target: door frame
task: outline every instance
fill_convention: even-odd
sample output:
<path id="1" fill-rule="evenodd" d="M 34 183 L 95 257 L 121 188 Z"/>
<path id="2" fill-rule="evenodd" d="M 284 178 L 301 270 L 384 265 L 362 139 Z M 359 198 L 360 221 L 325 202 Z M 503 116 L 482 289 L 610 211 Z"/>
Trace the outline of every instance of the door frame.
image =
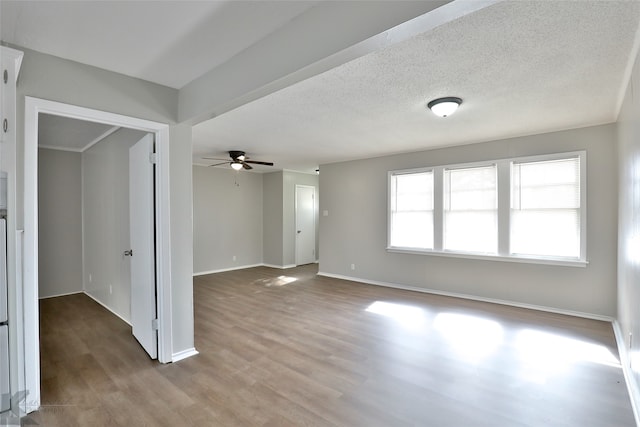
<path id="1" fill-rule="evenodd" d="M 300 265 L 298 257 L 298 232 L 297 234 L 298 226 L 298 188 L 309 188 L 313 190 L 314 203 L 313 212 L 313 228 L 314 246 L 314 250 L 315 258 L 313 262 L 317 262 L 317 235 L 316 231 L 317 227 L 317 221 L 318 221 L 316 213 L 316 196 L 317 194 L 316 187 L 312 185 L 295 184 L 294 205 L 294 223 L 295 241 L 294 245 L 295 261 L 295 266 Z"/>
<path id="2" fill-rule="evenodd" d="M 155 169 L 156 191 L 156 275 L 158 330 L 158 360 L 162 363 L 172 362 L 171 262 L 169 182 L 169 124 L 161 123 L 83 107 L 48 100 L 25 96 L 24 149 L 24 199 L 23 226 L 24 230 L 23 247 L 23 287 L 24 321 L 22 334 L 24 338 L 24 368 L 25 390 L 29 391 L 27 413 L 40 407 L 39 319 L 38 298 L 38 146 L 38 114 L 44 113 L 76 119 L 135 129 L 155 134 L 157 160 Z"/>

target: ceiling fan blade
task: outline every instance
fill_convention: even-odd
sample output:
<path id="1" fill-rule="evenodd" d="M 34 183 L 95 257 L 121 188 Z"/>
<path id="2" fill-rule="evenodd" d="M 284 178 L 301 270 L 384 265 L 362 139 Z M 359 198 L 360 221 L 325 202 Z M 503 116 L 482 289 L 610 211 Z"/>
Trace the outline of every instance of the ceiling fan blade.
<path id="1" fill-rule="evenodd" d="M 274 164 L 275 163 L 271 162 L 255 161 L 253 160 L 245 160 L 245 163 L 259 164 L 260 165 L 273 166 Z"/>
<path id="2" fill-rule="evenodd" d="M 209 165 L 208 166 L 208 167 L 212 167 L 217 166 L 228 164 L 230 163 L 229 161 L 225 161 L 225 162 Z"/>
<path id="3" fill-rule="evenodd" d="M 245 170 L 250 170 L 254 168 L 252 167 L 248 164 L 246 164 L 248 163 L 244 161 L 243 160 L 242 165 Z"/>
<path id="4" fill-rule="evenodd" d="M 201 159 L 212 160 L 225 161 L 229 161 L 229 159 L 223 158 L 219 158 L 205 157 L 201 157 Z"/>

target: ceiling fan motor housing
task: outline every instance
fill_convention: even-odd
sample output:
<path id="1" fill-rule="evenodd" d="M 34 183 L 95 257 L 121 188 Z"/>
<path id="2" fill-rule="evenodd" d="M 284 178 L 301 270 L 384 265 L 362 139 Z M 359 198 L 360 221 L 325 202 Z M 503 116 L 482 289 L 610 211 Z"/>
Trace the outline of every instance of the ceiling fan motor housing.
<path id="1" fill-rule="evenodd" d="M 229 154 L 232 159 L 232 160 L 236 161 L 240 160 L 244 160 L 245 154 L 245 152 L 243 151 L 231 150 L 233 151 L 229 151 Z"/>

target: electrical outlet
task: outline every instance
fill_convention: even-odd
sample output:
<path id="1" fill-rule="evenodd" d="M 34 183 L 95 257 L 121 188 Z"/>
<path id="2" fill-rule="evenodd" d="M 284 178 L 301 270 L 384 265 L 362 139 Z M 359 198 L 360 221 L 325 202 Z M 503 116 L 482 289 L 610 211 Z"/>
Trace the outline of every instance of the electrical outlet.
<path id="1" fill-rule="evenodd" d="M 89 278 L 89 283 L 92 283 L 92 274 L 89 274 L 88 280 Z"/>
<path id="2" fill-rule="evenodd" d="M 352 263 L 350 267 L 352 269 L 350 270 L 355 270 L 356 268 L 355 264 Z"/>
<path id="3" fill-rule="evenodd" d="M 112 291 L 112 286 L 110 283 L 109 287 L 109 291 L 111 295 L 113 290 Z"/>
<path id="4" fill-rule="evenodd" d="M 232 260 L 235 261 L 236 261 L 237 257 L 234 255 Z"/>

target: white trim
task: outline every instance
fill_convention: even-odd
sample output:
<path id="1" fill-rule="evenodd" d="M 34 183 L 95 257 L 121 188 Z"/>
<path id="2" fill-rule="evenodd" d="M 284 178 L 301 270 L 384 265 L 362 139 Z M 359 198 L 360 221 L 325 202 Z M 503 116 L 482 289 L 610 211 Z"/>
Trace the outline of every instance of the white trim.
<path id="1" fill-rule="evenodd" d="M 284 269 L 295 268 L 296 266 L 295 264 L 283 265 L 264 264 L 262 264 L 262 266 L 271 268 L 280 269 Z"/>
<path id="2" fill-rule="evenodd" d="M 83 293 L 111 313 L 116 316 L 128 325 L 132 326 L 130 322 L 122 316 L 116 312 L 104 303 L 89 293 L 85 291 L 81 293 Z"/>
<path id="3" fill-rule="evenodd" d="M 458 252 L 449 251 L 443 252 L 428 250 L 423 250 L 408 248 L 389 247 L 385 249 L 391 253 L 404 253 L 418 255 L 422 255 L 444 257 L 470 259 L 504 262 L 524 263 L 550 265 L 573 267 L 585 267 L 589 264 L 588 261 L 542 258 L 508 255 L 479 254 Z"/>
<path id="4" fill-rule="evenodd" d="M 195 348 L 191 348 L 175 353 L 173 353 L 172 358 L 172 362 L 175 363 L 182 360 L 199 354 L 199 353 Z"/>
<path id="5" fill-rule="evenodd" d="M 640 426 L 640 390 L 637 383 L 634 378 L 633 372 L 631 368 L 631 362 L 629 353 L 627 349 L 627 342 L 624 337 L 621 327 L 617 319 L 614 319 L 612 323 L 613 328 L 618 350 L 620 357 L 620 361 L 631 403 L 636 423 L 636 425 Z"/>
<path id="6" fill-rule="evenodd" d="M 550 307 L 499 299 L 489 298 L 478 296 L 419 287 L 372 280 L 323 272 L 318 272 L 317 275 L 356 282 L 364 284 L 386 287 L 404 290 L 451 297 L 503 305 L 540 311 L 566 315 L 583 318 L 608 322 L 613 322 L 613 317 L 608 316 Z"/>
<path id="7" fill-rule="evenodd" d="M 317 230 L 318 220 L 316 214 L 316 187 L 312 185 L 295 184 L 294 189 L 294 251 L 295 265 L 297 266 L 302 265 L 298 258 L 298 235 L 297 231 L 298 227 L 298 188 L 305 188 L 313 190 L 313 228 L 314 246 L 313 244 L 314 257 L 316 256 L 317 238 L 316 232 Z"/>
<path id="8" fill-rule="evenodd" d="M 193 275 L 194 277 L 199 276 L 224 272 L 237 270 L 258 267 L 263 266 L 265 265 L 261 263 L 259 264 L 254 264 L 250 265 L 238 266 L 213 270 L 198 272 L 194 272 Z"/>
<path id="9" fill-rule="evenodd" d="M 37 154 L 38 114 L 43 113 L 146 131 L 155 134 L 158 160 L 156 167 L 156 225 L 157 247 L 156 251 L 157 273 L 157 296 L 159 327 L 158 332 L 158 360 L 162 363 L 172 362 L 171 264 L 169 170 L 169 124 L 162 123 L 31 97 L 25 96 L 24 147 L 24 287 L 25 385 L 33 405 L 30 410 L 36 410 L 40 404 L 40 390 L 38 289 L 38 256 L 37 199 L 38 195 L 37 176 Z"/>
<path id="10" fill-rule="evenodd" d="M 48 299 L 60 297 L 74 295 L 83 293 L 87 293 L 83 290 L 79 290 L 81 291 L 76 291 L 59 294 L 47 296 L 41 297 L 43 296 L 39 296 L 39 300 L 43 300 Z"/>
<path id="11" fill-rule="evenodd" d="M 502 158 L 484 161 L 393 170 L 387 171 L 387 252 L 417 254 L 486 260 L 579 267 L 588 266 L 587 249 L 587 156 L 586 150 L 526 156 Z M 526 163 L 567 159 L 578 158 L 580 165 L 580 240 L 579 257 L 571 258 L 531 255 L 512 254 L 510 249 L 511 241 L 511 165 L 515 163 Z M 443 240 L 444 230 L 444 190 L 443 179 L 445 171 L 462 169 L 494 166 L 496 171 L 497 187 L 496 193 L 497 201 L 496 211 L 497 215 L 497 253 L 471 253 L 445 249 Z M 433 171 L 433 248 L 411 248 L 391 246 L 392 190 L 393 177 L 410 174 L 423 173 Z"/>
<path id="12" fill-rule="evenodd" d="M 82 153 L 112 134 L 121 129 L 122 127 L 117 126 L 113 126 L 105 132 L 96 138 L 91 141 L 82 148 L 76 148 L 56 146 L 41 144 L 38 145 L 38 148 L 43 148 L 47 149 L 60 151 L 71 152 Z"/>
<path id="13" fill-rule="evenodd" d="M 260 264 L 244 265 L 245 266 L 231 267 L 218 269 L 193 273 L 193 277 L 219 273 L 238 270 L 250 268 L 261 267 L 273 268 L 278 269 L 288 269 L 298 267 L 294 264 L 286 265 L 276 265 L 272 264 L 258 263 Z M 315 262 L 316 263 L 320 262 L 317 259 Z"/>
<path id="14" fill-rule="evenodd" d="M 82 148 L 78 151 L 83 152 L 87 150 L 93 146 L 109 136 L 122 128 L 123 127 L 117 126 L 113 126 L 102 134 L 97 137 Z"/>

